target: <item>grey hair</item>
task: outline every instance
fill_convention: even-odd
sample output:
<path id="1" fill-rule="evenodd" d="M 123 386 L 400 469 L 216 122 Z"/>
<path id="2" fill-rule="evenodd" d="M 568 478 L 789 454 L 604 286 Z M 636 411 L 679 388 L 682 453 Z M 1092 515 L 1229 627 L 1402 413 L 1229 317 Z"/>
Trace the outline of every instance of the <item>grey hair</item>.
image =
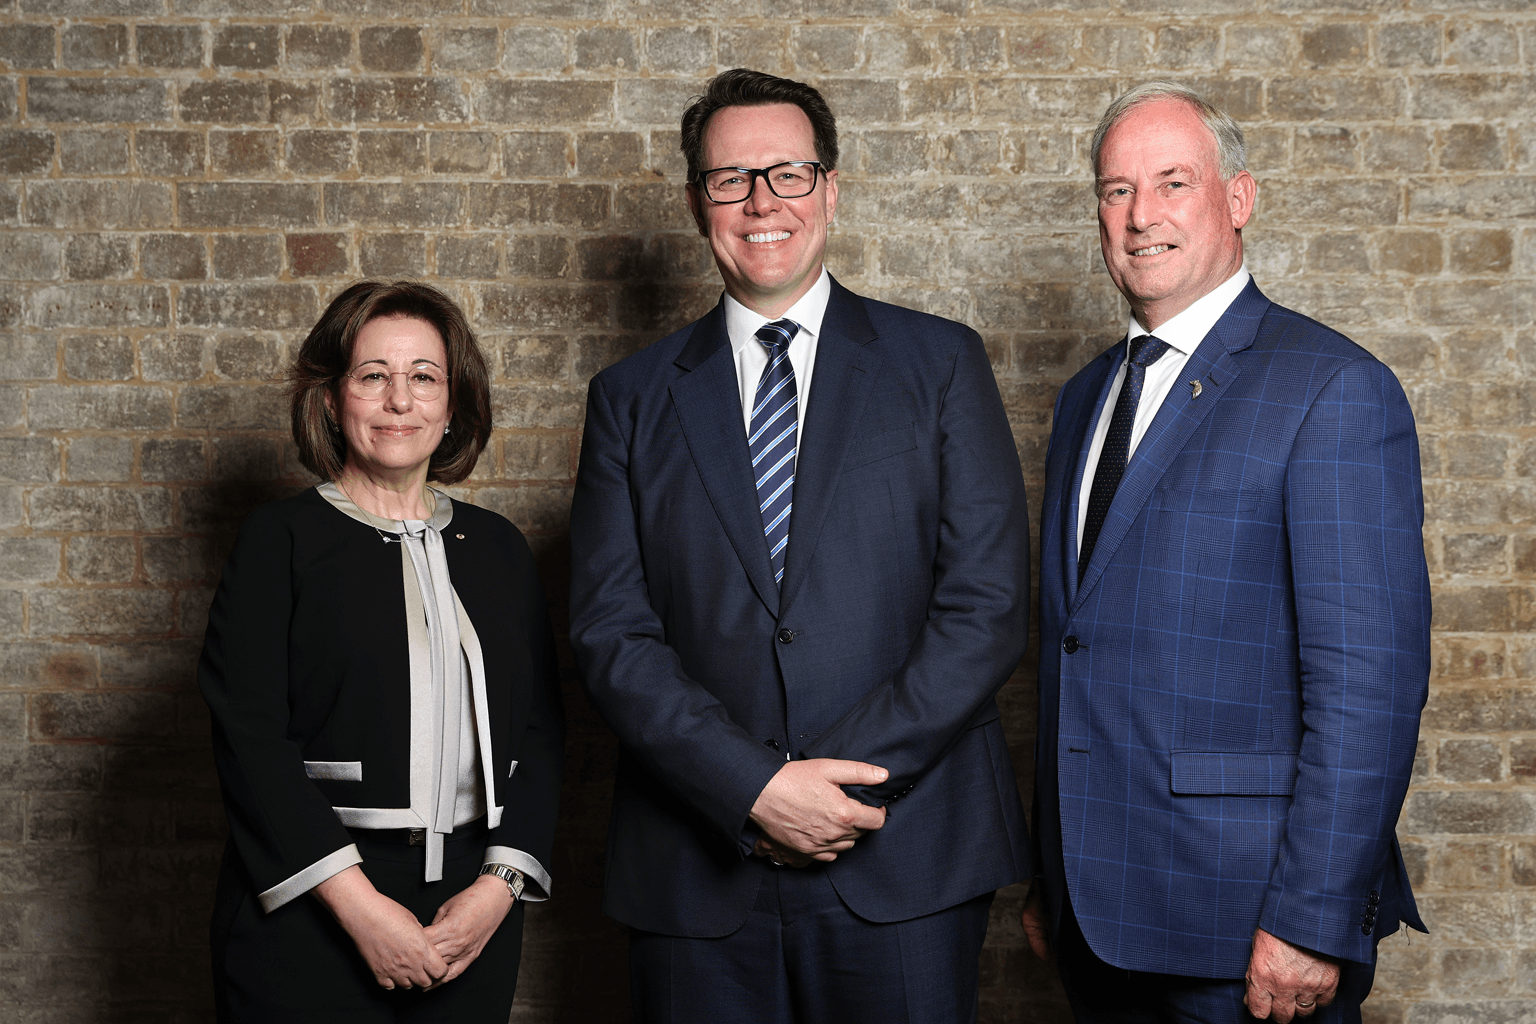
<path id="1" fill-rule="evenodd" d="M 1219 173 L 1225 182 L 1246 169 L 1246 148 L 1242 128 L 1227 114 L 1213 105 L 1198 92 L 1186 86 L 1166 81 L 1151 81 L 1137 86 L 1114 100 L 1105 111 L 1096 128 L 1091 143 L 1091 161 L 1096 176 L 1099 169 L 1099 157 L 1103 141 L 1108 132 L 1137 106 L 1160 99 L 1175 99 L 1190 105 L 1213 135 L 1217 149 Z"/>

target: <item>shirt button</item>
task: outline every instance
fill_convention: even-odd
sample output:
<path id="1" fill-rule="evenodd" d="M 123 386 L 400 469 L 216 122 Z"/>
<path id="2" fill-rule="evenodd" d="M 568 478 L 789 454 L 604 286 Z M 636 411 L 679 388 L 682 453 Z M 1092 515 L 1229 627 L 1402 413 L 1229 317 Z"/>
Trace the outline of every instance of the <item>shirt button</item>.
<path id="1" fill-rule="evenodd" d="M 793 642 L 795 635 L 793 631 L 786 628 L 778 630 L 777 639 L 781 644 L 789 644 Z"/>

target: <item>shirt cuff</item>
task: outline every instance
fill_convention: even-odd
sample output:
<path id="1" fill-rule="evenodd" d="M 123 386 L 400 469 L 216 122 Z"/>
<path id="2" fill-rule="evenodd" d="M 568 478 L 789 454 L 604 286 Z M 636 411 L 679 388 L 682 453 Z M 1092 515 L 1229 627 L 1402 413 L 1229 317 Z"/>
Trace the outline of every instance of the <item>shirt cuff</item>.
<path id="1" fill-rule="evenodd" d="M 525 879 L 525 886 L 521 899 L 527 902 L 541 902 L 549 899 L 552 889 L 552 877 L 537 860 L 525 852 L 505 846 L 488 846 L 485 851 L 483 864 L 504 864 L 522 873 Z"/>
<path id="2" fill-rule="evenodd" d="M 258 895 L 259 904 L 265 913 L 269 913 L 307 892 L 320 883 L 351 866 L 361 864 L 363 860 L 355 844 L 348 844 Z"/>

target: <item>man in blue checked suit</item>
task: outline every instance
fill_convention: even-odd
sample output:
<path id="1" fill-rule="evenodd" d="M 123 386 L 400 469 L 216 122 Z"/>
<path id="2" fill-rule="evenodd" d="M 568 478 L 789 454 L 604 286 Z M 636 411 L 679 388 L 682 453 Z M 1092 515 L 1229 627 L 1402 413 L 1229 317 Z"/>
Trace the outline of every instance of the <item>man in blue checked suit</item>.
<path id="1" fill-rule="evenodd" d="M 703 318 L 598 374 L 591 385 L 572 519 L 572 641 L 589 694 L 621 740 L 606 870 L 604 910 L 630 927 L 635 1019 L 647 1022 L 964 1022 L 977 1015 L 978 959 L 994 889 L 1033 874 L 1030 844 L 994 697 L 1026 646 L 1029 576 L 1026 501 L 1012 435 L 980 338 L 967 326 L 851 294 L 827 274 L 822 261 L 838 195 L 836 123 L 813 87 L 739 69 L 719 75 L 682 118 L 688 204 L 726 285 L 721 303 Z"/>
<path id="2" fill-rule="evenodd" d="M 1093 141 L 1102 251 L 1111 276 L 1132 307 L 1126 338 L 1080 371 L 1059 393 L 1047 459 L 1042 528 L 1036 825 L 1044 877 L 1029 898 L 1023 921 L 1037 954 L 1052 946 L 1078 1021 L 1360 1020 L 1360 1004 L 1371 987 L 1377 942 L 1404 922 L 1422 930 L 1394 833 L 1411 768 L 1428 673 L 1429 590 L 1421 540 L 1422 505 L 1415 425 L 1403 391 L 1388 368 L 1340 334 L 1264 298 L 1244 268 L 1241 230 L 1253 211 L 1257 185 L 1244 169 L 1242 132 L 1230 118 L 1180 86 L 1152 82 L 1114 101 Z"/>

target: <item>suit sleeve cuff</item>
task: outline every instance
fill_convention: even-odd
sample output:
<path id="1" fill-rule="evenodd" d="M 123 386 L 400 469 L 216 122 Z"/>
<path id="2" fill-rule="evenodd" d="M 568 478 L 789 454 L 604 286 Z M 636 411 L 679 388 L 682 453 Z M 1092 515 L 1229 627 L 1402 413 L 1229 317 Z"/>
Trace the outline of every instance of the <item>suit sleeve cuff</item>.
<path id="1" fill-rule="evenodd" d="M 548 872 L 533 856 L 514 848 L 494 845 L 486 848 L 483 864 L 504 864 L 522 873 L 525 880 L 525 887 L 521 899 L 526 902 L 541 902 L 549 899 L 552 891 L 552 879 Z"/>
<path id="2" fill-rule="evenodd" d="M 308 891 L 327 879 L 353 865 L 362 863 L 363 859 L 354 844 L 348 844 L 298 872 L 258 895 L 258 901 L 264 913 L 270 913 Z"/>

